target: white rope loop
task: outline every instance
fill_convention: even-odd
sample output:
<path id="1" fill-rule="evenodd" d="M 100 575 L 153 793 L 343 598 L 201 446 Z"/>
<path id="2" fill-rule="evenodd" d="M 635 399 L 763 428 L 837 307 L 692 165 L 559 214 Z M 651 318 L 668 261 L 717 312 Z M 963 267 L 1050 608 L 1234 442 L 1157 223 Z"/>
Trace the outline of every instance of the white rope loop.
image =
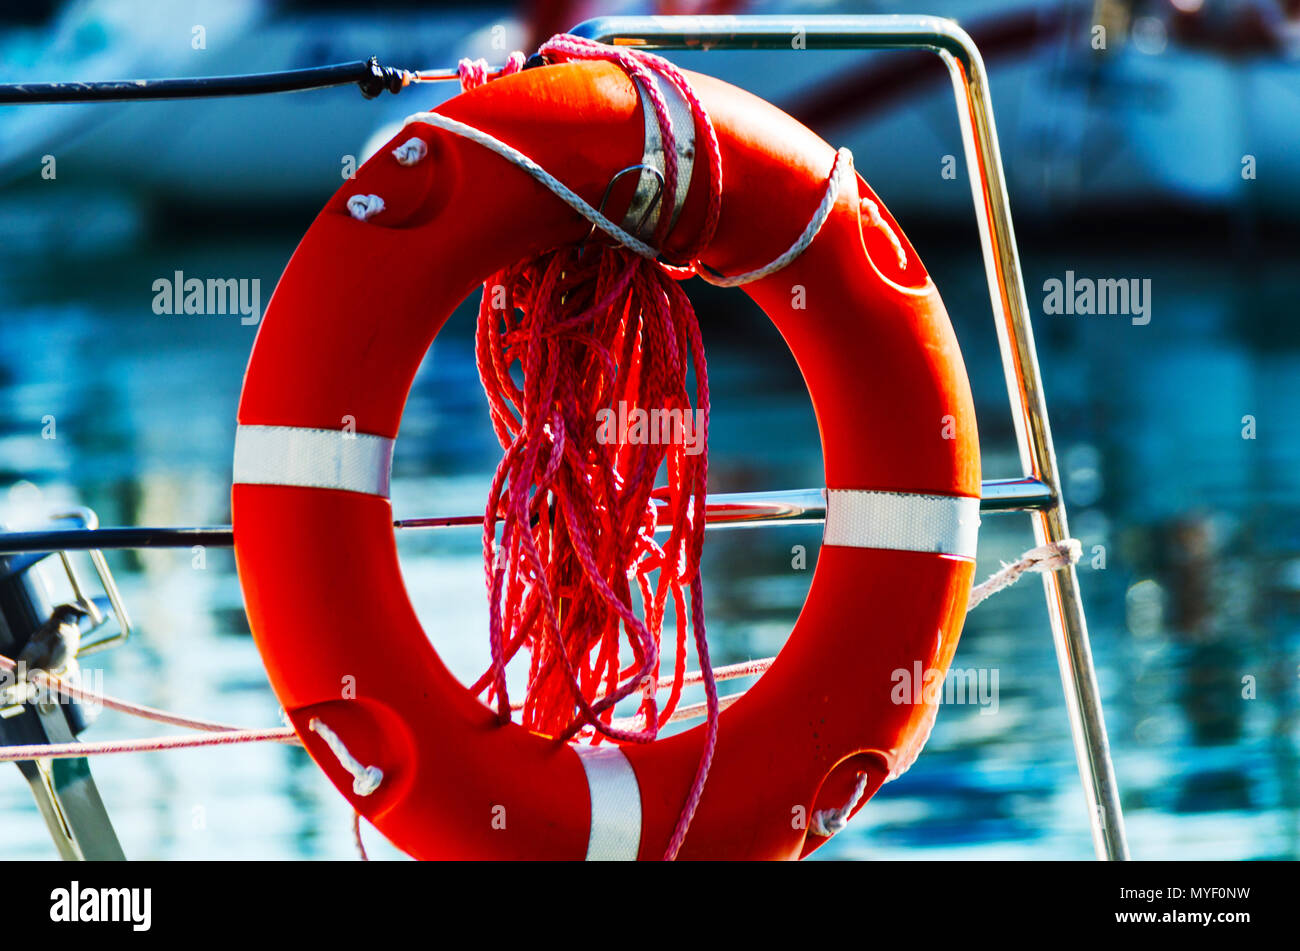
<path id="1" fill-rule="evenodd" d="M 784 268 L 801 255 L 816 237 L 830 216 L 842 188 L 853 178 L 853 156 L 848 148 L 840 148 L 837 153 L 828 177 L 827 186 L 821 203 L 801 234 L 788 249 L 772 261 L 762 267 L 730 277 L 710 274 L 704 268 L 698 271 L 699 276 L 708 283 L 721 287 L 735 287 L 764 278 Z"/>
<path id="2" fill-rule="evenodd" d="M 621 246 L 649 260 L 658 260 L 657 250 L 613 222 L 552 174 L 514 147 L 479 129 L 436 112 L 420 112 L 407 117 L 406 123 L 421 122 L 462 137 L 491 151 L 524 171 Z M 850 150 L 842 148 L 837 151 L 822 201 L 803 232 L 787 250 L 763 267 L 730 277 L 709 274 L 705 269 L 697 269 L 697 274 L 708 283 L 724 287 L 738 286 L 763 278 L 786 267 L 810 245 L 825 224 L 845 183 L 853 174 L 853 159 Z M 377 195 L 354 195 L 348 199 L 347 208 L 354 218 L 363 221 L 384 210 L 383 199 Z M 392 152 L 394 156 L 403 166 L 415 165 L 427 152 L 427 145 L 417 137 L 413 137 Z M 880 217 L 877 210 L 872 220 L 884 228 L 901 255 L 901 243 Z"/>
<path id="3" fill-rule="evenodd" d="M 851 814 L 861 800 L 869 782 L 869 773 L 860 772 L 854 790 L 848 802 L 840 807 L 818 810 L 814 812 L 809 825 L 810 832 L 819 836 L 829 838 L 847 826 Z"/>
<path id="4" fill-rule="evenodd" d="M 353 793 L 362 797 L 372 795 L 379 787 L 383 778 L 382 770 L 375 766 L 366 766 L 354 757 L 338 735 L 327 726 L 318 718 L 312 718 L 309 722 L 309 729 L 319 735 L 339 761 L 340 765 L 353 777 Z"/>
<path id="5" fill-rule="evenodd" d="M 866 213 L 872 225 L 885 234 L 895 252 L 899 269 L 904 271 L 907 266 L 907 257 L 906 252 L 899 237 L 884 219 L 881 213 L 879 205 L 868 197 L 863 196 L 860 200 L 860 209 Z"/>
<path id="6" fill-rule="evenodd" d="M 486 148 L 520 168 L 622 246 L 643 257 L 653 260 L 657 259 L 658 253 L 654 248 L 631 235 L 605 216 L 557 178 L 519 150 L 485 132 L 436 112 L 423 112 L 408 116 L 405 123 L 422 122 L 467 139 Z"/>

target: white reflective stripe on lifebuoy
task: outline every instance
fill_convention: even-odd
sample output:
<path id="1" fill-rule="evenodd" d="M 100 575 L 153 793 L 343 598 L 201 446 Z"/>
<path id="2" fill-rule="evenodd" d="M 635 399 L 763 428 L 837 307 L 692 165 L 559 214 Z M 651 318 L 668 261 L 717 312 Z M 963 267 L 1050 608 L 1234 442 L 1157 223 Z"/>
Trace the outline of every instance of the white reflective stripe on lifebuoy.
<path id="1" fill-rule="evenodd" d="M 632 201 L 623 220 L 623 227 L 647 241 L 654 233 L 664 209 L 671 199 L 670 227 L 675 223 L 685 203 L 693 172 L 695 152 L 695 124 L 690 105 L 673 83 L 652 72 L 650 78 L 666 104 L 677 156 L 677 178 L 675 195 L 663 196 L 661 184 L 666 173 L 665 146 L 653 102 L 640 79 L 634 80 L 641 102 L 645 124 L 642 169 Z"/>
<path id="2" fill-rule="evenodd" d="M 343 431 L 284 426 L 240 425 L 236 431 L 233 475 L 235 484 L 262 484 L 334 489 L 387 497 L 389 493 L 394 440 L 381 436 Z"/>
<path id="3" fill-rule="evenodd" d="M 823 544 L 847 547 L 939 553 L 971 558 L 975 558 L 980 520 L 980 502 L 978 498 L 872 491 L 828 489 L 826 493 L 827 506 Z"/>
<path id="4" fill-rule="evenodd" d="M 589 838 L 586 861 L 635 861 L 638 855 L 642 820 L 641 797 L 636 775 L 626 757 L 616 745 L 593 746 L 573 746 L 585 770 L 590 793 L 591 814 Z"/>

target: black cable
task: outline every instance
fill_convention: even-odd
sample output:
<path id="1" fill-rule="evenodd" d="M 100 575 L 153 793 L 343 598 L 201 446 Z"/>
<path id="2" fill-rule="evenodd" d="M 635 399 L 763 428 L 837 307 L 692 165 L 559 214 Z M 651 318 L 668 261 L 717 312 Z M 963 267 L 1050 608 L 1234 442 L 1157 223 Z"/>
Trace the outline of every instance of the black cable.
<path id="1" fill-rule="evenodd" d="M 386 90 L 395 94 L 402 89 L 412 74 L 403 69 L 381 66 L 374 56 L 365 61 L 259 74 L 165 79 L 0 84 L 0 104 L 77 103 L 184 99 L 269 94 L 357 84 L 365 98 L 374 98 Z"/>
<path id="2" fill-rule="evenodd" d="M 19 532 L 0 532 L 0 555 L 27 553 L 50 553 L 60 551 L 130 549 L 186 548 L 198 545 L 209 547 L 231 547 L 233 543 L 233 530 L 227 526 L 189 528 L 115 527 L 100 529 L 59 529 Z"/>

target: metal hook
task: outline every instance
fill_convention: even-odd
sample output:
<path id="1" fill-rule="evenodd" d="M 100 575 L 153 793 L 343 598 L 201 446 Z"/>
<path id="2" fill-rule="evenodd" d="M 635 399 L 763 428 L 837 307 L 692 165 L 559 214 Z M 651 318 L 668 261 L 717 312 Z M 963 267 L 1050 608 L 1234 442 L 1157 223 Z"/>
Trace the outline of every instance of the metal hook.
<path id="1" fill-rule="evenodd" d="M 598 210 L 603 214 L 613 188 L 622 177 L 633 172 L 648 171 L 654 176 L 656 184 L 655 190 L 644 212 L 633 230 L 639 233 L 661 201 L 665 185 L 664 174 L 657 168 L 644 162 L 620 170 L 611 178 L 604 191 Z M 593 221 L 588 233 L 579 244 L 580 249 L 590 241 L 598 227 Z"/>

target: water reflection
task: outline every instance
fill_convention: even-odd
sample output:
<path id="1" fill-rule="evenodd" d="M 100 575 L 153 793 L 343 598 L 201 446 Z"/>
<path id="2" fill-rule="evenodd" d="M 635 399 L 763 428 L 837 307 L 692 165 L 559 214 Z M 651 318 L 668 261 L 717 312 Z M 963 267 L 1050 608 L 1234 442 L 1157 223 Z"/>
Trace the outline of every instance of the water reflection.
<path id="1" fill-rule="evenodd" d="M 1153 322 L 1145 328 L 1103 318 L 1036 318 L 1075 527 L 1086 551 L 1081 575 L 1135 857 L 1300 858 L 1296 666 L 1300 642 L 1300 496 L 1295 481 L 1300 444 L 1288 430 L 1300 405 L 1300 339 L 1265 314 L 1295 289 L 1291 262 L 1260 252 L 1245 283 L 1234 265 L 1167 239 L 1160 248 L 1029 249 L 1026 254 L 1030 292 L 1069 267 L 1080 273 L 1129 273 L 1138 259 L 1156 294 Z M 300 231 L 285 227 L 251 241 L 178 241 L 100 259 L 9 258 L 0 269 L 0 488 L 29 479 L 47 501 L 89 503 L 107 524 L 226 523 L 234 412 L 253 330 L 228 317 L 158 317 L 149 310 L 151 278 L 174 271 L 258 276 L 271 288 Z M 998 714 L 956 705 L 942 711 L 925 755 L 819 855 L 840 858 L 997 857 L 1083 858 L 1091 848 L 1040 589 L 1033 579 L 981 607 L 969 621 L 955 665 L 999 670 Z M 128 854 L 140 858 L 351 856 L 348 809 L 301 751 L 269 746 L 100 759 L 94 768 Z M 141 633 L 130 646 L 98 657 L 108 691 L 198 715 L 254 725 L 277 723 L 277 708 L 250 640 L 230 553 L 210 551 L 200 569 L 189 551 L 118 554 L 112 559 Z M 797 372 L 774 330 L 740 297 L 702 288 L 696 293 L 708 344 L 715 404 L 710 485 L 718 491 L 816 485 L 821 471 L 816 426 Z M 411 397 L 395 464 L 394 504 L 400 514 L 478 510 L 497 454 L 473 366 L 468 314 L 460 313 L 426 360 Z M 820 533 L 814 527 L 712 533 L 705 562 L 710 634 L 720 664 L 766 655 L 780 648 L 806 592 Z M 403 570 L 420 616 L 453 670 L 468 680 L 487 662 L 477 532 L 403 535 Z M 978 257 L 972 247 L 916 236 L 959 327 L 977 396 L 988 477 L 1014 474 L 1016 462 Z M 8 857 L 48 857 L 52 846 L 16 770 L 0 770 L 0 814 Z M 981 541 L 981 575 L 1033 544 L 1025 518 L 988 518 Z M 91 736 L 149 736 L 153 728 L 106 711 Z M 32 506 L 29 488 L 11 498 L 8 512 Z M 58 438 L 40 438 L 45 415 L 57 419 Z M 1256 418 L 1255 439 L 1241 437 L 1245 415 Z M 807 549 L 807 568 L 793 567 L 796 545 Z M 370 834 L 378 856 L 396 855 Z"/>

